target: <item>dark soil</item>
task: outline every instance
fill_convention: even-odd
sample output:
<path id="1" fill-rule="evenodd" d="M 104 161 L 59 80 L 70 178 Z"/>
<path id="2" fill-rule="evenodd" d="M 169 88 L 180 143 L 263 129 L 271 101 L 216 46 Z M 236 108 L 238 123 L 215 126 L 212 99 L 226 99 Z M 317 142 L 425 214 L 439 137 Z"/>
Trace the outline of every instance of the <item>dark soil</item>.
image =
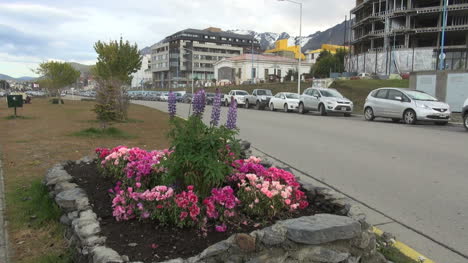
<path id="1" fill-rule="evenodd" d="M 256 228 L 250 225 L 246 226 L 242 225 L 238 227 L 229 226 L 228 231 L 221 233 L 213 231 L 204 236 L 196 229 L 184 229 L 168 227 L 160 227 L 153 221 L 140 221 L 136 220 L 117 222 L 112 215 L 112 198 L 108 191 L 114 186 L 112 182 L 99 174 L 96 164 L 83 164 L 77 165 L 74 163 L 67 166 L 66 169 L 73 178 L 73 181 L 86 191 L 91 205 L 94 211 L 100 219 L 102 235 L 108 238 L 105 245 L 115 250 L 120 254 L 129 256 L 131 261 L 161 261 L 180 257 L 187 258 L 198 254 L 211 245 L 226 239 L 235 233 L 249 233 L 258 228 L 263 228 L 275 223 L 271 222 L 261 225 Z M 300 213 L 293 215 L 297 217 L 322 213 L 317 208 L 310 199 L 309 201 L 311 205 Z M 152 247 L 153 243 L 158 247 Z"/>

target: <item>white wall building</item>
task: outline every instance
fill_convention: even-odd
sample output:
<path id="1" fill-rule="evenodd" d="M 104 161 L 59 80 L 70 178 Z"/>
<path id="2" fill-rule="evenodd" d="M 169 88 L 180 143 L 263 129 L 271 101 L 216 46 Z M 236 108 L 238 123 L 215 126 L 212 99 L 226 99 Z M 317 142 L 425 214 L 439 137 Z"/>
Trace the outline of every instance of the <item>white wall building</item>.
<path id="1" fill-rule="evenodd" d="M 151 61 L 151 54 L 148 54 L 143 56 L 141 69 L 136 72 L 132 74 L 133 77 L 131 85 L 132 88 L 141 88 L 142 83 L 148 82 L 152 82 Z"/>
<path id="2" fill-rule="evenodd" d="M 215 77 L 218 82 L 225 82 L 227 81 L 238 84 L 246 81 L 250 81 L 254 80 L 255 82 L 272 80 L 276 78 L 282 82 L 285 76 L 287 76 L 289 71 L 297 72 L 298 64 L 298 60 L 279 56 L 262 54 L 262 55 L 243 54 L 239 56 L 224 59 L 219 61 L 214 64 L 215 72 Z M 304 79 L 303 74 L 309 73 L 312 65 L 311 63 L 302 63 L 300 71 L 303 80 Z M 297 75 L 295 75 L 293 79 L 297 79 Z"/>

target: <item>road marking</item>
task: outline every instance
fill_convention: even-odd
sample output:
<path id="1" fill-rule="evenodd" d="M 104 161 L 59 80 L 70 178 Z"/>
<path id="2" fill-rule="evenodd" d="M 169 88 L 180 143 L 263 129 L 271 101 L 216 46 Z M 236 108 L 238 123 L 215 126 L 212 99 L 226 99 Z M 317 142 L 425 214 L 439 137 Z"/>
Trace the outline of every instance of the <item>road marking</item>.
<path id="1" fill-rule="evenodd" d="M 401 253 L 414 260 L 418 262 L 425 263 L 435 263 L 435 262 L 429 259 L 420 253 L 403 243 L 395 240 L 395 243 L 393 243 L 393 246 L 398 249 Z M 383 235 L 383 231 L 375 227 L 373 227 L 373 232 L 377 235 L 381 236 Z"/>

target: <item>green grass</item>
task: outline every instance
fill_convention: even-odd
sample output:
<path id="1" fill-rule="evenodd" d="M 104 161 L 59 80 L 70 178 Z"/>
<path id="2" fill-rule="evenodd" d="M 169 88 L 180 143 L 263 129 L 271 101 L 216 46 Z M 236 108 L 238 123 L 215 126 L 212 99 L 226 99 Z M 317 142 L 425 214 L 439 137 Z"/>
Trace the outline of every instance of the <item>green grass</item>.
<path id="1" fill-rule="evenodd" d="M 136 136 L 133 136 L 121 130 L 114 127 L 104 129 L 90 128 L 76 132 L 71 135 L 79 137 L 100 138 L 104 138 L 125 139 L 133 138 Z"/>
<path id="2" fill-rule="evenodd" d="M 377 249 L 386 259 L 395 263 L 418 263 L 418 262 L 412 259 L 401 253 L 398 249 L 393 246 L 384 246 L 384 241 L 382 237 L 378 236 L 375 237 L 377 237 L 378 249 Z"/>
<path id="3" fill-rule="evenodd" d="M 30 262 L 33 263 L 73 263 L 73 261 L 72 256 L 70 251 L 65 251 L 64 253 L 58 254 L 50 254 L 42 255 L 41 257 L 37 258 Z"/>
<path id="4" fill-rule="evenodd" d="M 15 198 L 20 203 L 15 206 L 20 206 L 23 216 L 19 217 L 24 222 L 14 222 L 17 223 L 26 223 L 32 227 L 41 227 L 47 224 L 52 221 L 56 221 L 60 218 L 61 214 L 60 208 L 56 205 L 54 201 L 49 197 L 48 193 L 48 189 L 42 184 L 40 180 L 34 180 L 29 187 L 22 187 L 18 189 L 15 194 Z"/>
<path id="5" fill-rule="evenodd" d="M 23 116 L 17 116 L 15 117 L 14 115 L 10 115 L 3 118 L 7 120 L 23 119 L 34 119 L 33 117 Z"/>
<path id="6" fill-rule="evenodd" d="M 115 121 L 113 122 L 117 123 L 141 123 L 145 122 L 142 120 L 129 118 L 125 120 Z M 85 120 L 81 122 L 96 123 L 102 123 L 98 120 Z"/>

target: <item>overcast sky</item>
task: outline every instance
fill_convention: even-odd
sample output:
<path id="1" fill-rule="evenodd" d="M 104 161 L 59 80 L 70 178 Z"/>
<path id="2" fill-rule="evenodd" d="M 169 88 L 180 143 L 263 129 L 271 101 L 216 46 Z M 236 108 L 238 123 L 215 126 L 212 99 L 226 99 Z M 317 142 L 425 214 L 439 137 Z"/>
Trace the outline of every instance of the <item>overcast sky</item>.
<path id="1" fill-rule="evenodd" d="M 153 44 L 166 36 L 186 28 L 204 29 L 210 26 L 219 27 L 224 30 L 231 29 L 253 30 L 257 32 L 287 32 L 292 35 L 298 35 L 299 6 L 291 3 L 274 0 L 105 0 L 38 0 L 20 1 L 0 0 L 0 73 L 15 77 L 35 75 L 29 70 L 42 61 L 51 60 L 73 61 L 88 64 L 94 63 L 97 58 L 92 45 L 99 40 L 115 40 L 121 36 L 126 40 L 137 43 L 140 48 Z M 320 30 L 324 30 L 343 21 L 345 16 L 354 5 L 355 0 L 295 0 L 303 2 L 303 35 L 308 35 Z"/>

